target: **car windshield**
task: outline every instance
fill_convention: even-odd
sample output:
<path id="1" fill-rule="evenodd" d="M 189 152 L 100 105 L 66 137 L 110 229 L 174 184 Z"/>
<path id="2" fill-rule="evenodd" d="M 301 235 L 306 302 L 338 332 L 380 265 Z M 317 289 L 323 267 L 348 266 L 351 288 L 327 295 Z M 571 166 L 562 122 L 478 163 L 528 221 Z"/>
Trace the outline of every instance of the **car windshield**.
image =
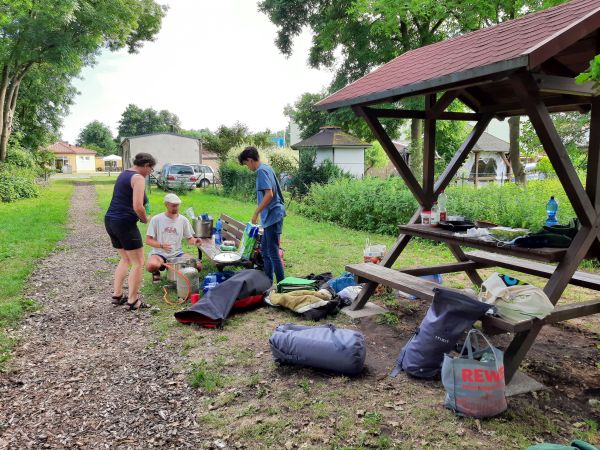
<path id="1" fill-rule="evenodd" d="M 181 175 L 192 175 L 195 173 L 194 172 L 192 168 L 193 167 L 180 165 L 176 165 L 171 167 L 170 171 L 172 174 Z"/>

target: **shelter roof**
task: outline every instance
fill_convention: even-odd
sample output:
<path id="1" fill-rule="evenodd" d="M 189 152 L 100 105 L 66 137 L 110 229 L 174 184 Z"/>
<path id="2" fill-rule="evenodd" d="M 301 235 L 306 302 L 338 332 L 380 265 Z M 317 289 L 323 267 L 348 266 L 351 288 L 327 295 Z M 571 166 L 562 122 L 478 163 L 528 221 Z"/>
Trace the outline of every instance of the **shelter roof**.
<path id="1" fill-rule="evenodd" d="M 506 141 L 484 131 L 481 136 L 475 145 L 473 151 L 477 152 L 480 151 L 488 152 L 505 153 L 509 153 L 509 143 Z"/>
<path id="2" fill-rule="evenodd" d="M 370 147 L 370 144 L 365 142 L 360 139 L 341 130 L 341 128 L 336 126 L 323 126 L 318 133 L 291 146 L 293 149 L 297 150 L 301 148 L 346 147 L 352 147 L 363 148 Z"/>
<path id="3" fill-rule="evenodd" d="M 598 53 L 597 31 L 600 27 L 600 2 L 596 0 L 574 0 L 561 5 L 437 43 L 406 52 L 319 102 L 315 108 L 319 110 L 332 110 L 343 107 L 395 101 L 403 97 L 441 91 L 480 83 L 492 83 L 501 80 L 502 76 L 519 69 L 552 75 L 573 77 L 587 68 L 590 60 Z M 515 101 L 514 94 L 508 90 L 509 86 L 489 86 L 479 85 L 478 89 L 466 90 L 460 98 L 476 109 L 479 104 L 505 99 Z"/>
<path id="4" fill-rule="evenodd" d="M 73 145 L 63 141 L 59 141 L 49 146 L 49 151 L 50 151 L 56 154 L 71 154 L 92 155 L 96 155 L 97 152 L 91 149 L 86 148 Z"/>

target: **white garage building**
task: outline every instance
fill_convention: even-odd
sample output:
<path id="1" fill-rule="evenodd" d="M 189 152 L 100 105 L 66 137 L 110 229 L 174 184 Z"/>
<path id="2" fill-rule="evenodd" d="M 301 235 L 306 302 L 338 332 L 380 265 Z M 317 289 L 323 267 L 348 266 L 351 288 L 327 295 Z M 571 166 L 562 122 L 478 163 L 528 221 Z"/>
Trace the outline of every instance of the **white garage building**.
<path id="1" fill-rule="evenodd" d="M 156 171 L 160 170 L 164 164 L 170 163 L 191 164 L 197 164 L 202 163 L 201 146 L 201 141 L 197 138 L 171 133 L 165 132 L 163 133 L 155 133 L 130 137 L 125 138 L 121 143 L 123 159 L 123 165 L 125 169 L 131 167 L 134 156 L 138 153 L 143 152 L 151 154 L 157 160 Z"/>

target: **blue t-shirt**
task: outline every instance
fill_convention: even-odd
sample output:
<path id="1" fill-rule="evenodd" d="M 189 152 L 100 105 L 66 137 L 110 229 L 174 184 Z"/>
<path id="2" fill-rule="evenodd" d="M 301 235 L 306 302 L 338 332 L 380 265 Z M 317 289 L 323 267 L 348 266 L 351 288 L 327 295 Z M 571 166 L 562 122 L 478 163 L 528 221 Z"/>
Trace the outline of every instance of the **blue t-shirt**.
<path id="1" fill-rule="evenodd" d="M 263 163 L 261 163 L 256 172 L 257 177 L 256 179 L 257 203 L 260 204 L 264 197 L 264 190 L 271 189 L 273 193 L 273 197 L 269 204 L 260 213 L 261 221 L 263 228 L 270 226 L 282 220 L 286 215 L 284 205 L 277 186 L 276 175 L 271 167 Z"/>

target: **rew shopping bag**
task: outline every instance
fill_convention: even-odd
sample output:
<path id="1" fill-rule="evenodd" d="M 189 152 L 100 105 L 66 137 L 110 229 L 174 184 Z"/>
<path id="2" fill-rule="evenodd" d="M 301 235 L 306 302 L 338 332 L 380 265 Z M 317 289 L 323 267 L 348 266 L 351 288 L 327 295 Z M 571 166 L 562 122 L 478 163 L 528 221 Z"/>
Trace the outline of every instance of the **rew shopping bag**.
<path id="1" fill-rule="evenodd" d="M 513 322 L 519 322 L 536 318 L 542 319 L 552 312 L 554 307 L 542 289 L 503 274 L 493 273 L 481 286 L 480 300 L 486 303 L 495 305 L 499 316 Z"/>
<path id="2" fill-rule="evenodd" d="M 372 262 L 378 264 L 382 259 L 386 252 L 386 246 L 381 244 L 371 244 L 369 239 L 367 239 L 365 247 L 363 253 L 363 258 L 364 262 Z"/>
<path id="3" fill-rule="evenodd" d="M 486 337 L 478 330 L 472 329 L 467 336 L 460 355 L 454 358 L 446 354 L 442 366 L 442 382 L 446 391 L 445 406 L 461 415 L 478 418 L 491 417 L 501 413 L 507 409 L 507 404 L 505 396 L 505 383 L 503 357 L 503 352 L 492 346 Z M 473 352 L 472 338 L 479 334 L 487 345 L 484 349 Z"/>

